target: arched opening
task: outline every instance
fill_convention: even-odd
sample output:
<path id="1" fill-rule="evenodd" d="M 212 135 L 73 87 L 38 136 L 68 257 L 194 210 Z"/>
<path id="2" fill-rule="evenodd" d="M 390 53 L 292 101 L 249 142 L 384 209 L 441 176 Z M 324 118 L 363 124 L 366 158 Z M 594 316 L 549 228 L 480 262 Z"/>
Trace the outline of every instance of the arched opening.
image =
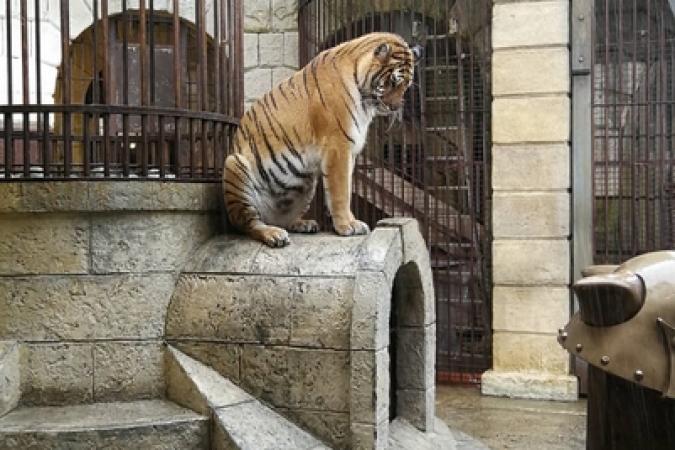
<path id="1" fill-rule="evenodd" d="M 406 405 L 401 404 L 409 399 L 409 393 L 425 389 L 424 369 L 426 364 L 433 363 L 425 360 L 424 295 L 423 287 L 418 266 L 412 261 L 399 268 L 394 279 L 392 291 L 392 300 L 389 322 L 390 339 L 389 344 L 389 377 L 390 381 L 389 394 L 389 420 L 391 421 L 405 413 Z"/>

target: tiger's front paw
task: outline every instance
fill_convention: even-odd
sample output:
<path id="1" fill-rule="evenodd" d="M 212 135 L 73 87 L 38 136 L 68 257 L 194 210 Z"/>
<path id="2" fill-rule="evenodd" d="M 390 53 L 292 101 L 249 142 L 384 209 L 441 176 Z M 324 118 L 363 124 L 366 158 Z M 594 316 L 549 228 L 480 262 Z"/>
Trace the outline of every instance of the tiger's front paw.
<path id="1" fill-rule="evenodd" d="M 270 247 L 284 247 L 290 244 L 290 240 L 288 234 L 288 232 L 284 229 L 272 226 L 266 226 L 265 229 L 258 231 L 259 237 L 261 241 Z"/>
<path id="2" fill-rule="evenodd" d="M 318 223 L 314 220 L 309 220 L 302 219 L 298 220 L 289 227 L 288 230 L 295 233 L 316 233 L 319 231 L 319 227 Z"/>
<path id="3" fill-rule="evenodd" d="M 354 220 L 347 224 L 334 224 L 335 232 L 339 235 L 343 236 L 362 235 L 366 234 L 370 231 L 368 225 L 360 220 Z"/>

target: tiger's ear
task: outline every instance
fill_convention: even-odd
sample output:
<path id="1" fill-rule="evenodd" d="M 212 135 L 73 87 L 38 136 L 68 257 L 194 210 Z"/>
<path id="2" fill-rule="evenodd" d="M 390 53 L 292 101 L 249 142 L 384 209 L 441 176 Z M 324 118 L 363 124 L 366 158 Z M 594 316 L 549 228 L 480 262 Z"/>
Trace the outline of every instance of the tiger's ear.
<path id="1" fill-rule="evenodd" d="M 374 52 L 374 56 L 381 62 L 385 62 L 388 58 L 391 51 L 391 46 L 387 43 L 382 43 L 376 48 Z"/>

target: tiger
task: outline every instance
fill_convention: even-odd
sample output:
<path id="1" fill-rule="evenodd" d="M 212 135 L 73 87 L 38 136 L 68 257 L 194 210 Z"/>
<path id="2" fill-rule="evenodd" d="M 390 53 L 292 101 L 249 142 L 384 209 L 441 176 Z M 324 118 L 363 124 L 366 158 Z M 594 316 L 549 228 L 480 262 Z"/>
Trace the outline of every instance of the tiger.
<path id="1" fill-rule="evenodd" d="M 316 233 L 320 228 L 315 220 L 303 218 L 311 204 L 321 175 L 327 204 L 335 233 L 342 236 L 363 235 L 370 231 L 367 224 L 355 218 L 351 210 L 352 178 L 356 157 L 363 149 L 369 126 L 375 116 L 399 114 L 402 108 L 404 94 L 413 81 L 414 66 L 422 50 L 417 46 L 411 48 L 401 36 L 391 33 L 377 32 L 364 35 L 321 52 L 300 70 L 278 84 L 249 107 L 241 119 L 232 140 L 233 151 L 225 158 L 223 174 L 223 189 L 227 218 L 236 229 L 271 247 L 284 247 L 290 243 L 289 233 Z"/>

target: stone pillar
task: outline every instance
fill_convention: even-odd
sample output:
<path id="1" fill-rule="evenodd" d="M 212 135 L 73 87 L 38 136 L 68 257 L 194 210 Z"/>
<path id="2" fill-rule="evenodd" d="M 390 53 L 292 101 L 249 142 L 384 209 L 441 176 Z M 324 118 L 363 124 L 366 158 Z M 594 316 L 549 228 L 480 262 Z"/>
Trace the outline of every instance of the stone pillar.
<path id="1" fill-rule="evenodd" d="M 298 59 L 299 48 L 298 43 L 297 0 L 246 0 L 244 4 L 244 77 L 245 108 L 269 90 L 280 81 L 294 73 L 297 69 L 299 64 Z"/>
<path id="2" fill-rule="evenodd" d="M 495 0 L 493 15 L 493 188 L 493 277 L 494 281 L 493 302 L 493 369 L 482 375 L 483 394 L 515 397 L 572 400 L 577 399 L 577 379 L 569 374 L 569 357 L 556 342 L 557 329 L 568 321 L 570 300 L 570 137 L 569 0 L 547 1 Z"/>

